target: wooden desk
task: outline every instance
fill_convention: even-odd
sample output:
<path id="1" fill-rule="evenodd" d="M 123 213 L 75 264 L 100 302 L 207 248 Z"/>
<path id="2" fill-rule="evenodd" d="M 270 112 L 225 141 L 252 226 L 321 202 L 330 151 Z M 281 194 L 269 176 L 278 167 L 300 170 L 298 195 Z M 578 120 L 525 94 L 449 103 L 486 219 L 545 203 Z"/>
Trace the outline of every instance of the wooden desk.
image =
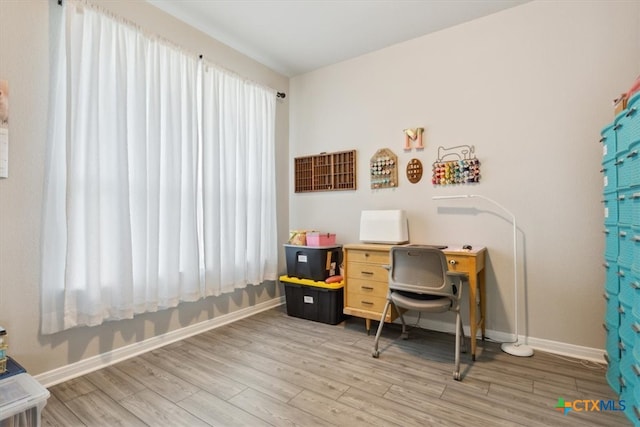
<path id="1" fill-rule="evenodd" d="M 349 244 L 344 246 L 345 289 L 344 294 L 344 314 L 365 318 L 367 333 L 371 330 L 371 320 L 380 320 L 388 290 L 388 271 L 382 266 L 390 264 L 389 255 L 390 248 L 395 245 L 373 244 Z M 481 329 L 482 339 L 485 338 L 486 293 L 485 280 L 485 247 L 475 247 L 471 250 L 466 250 L 461 247 L 451 246 L 444 250 L 448 263 L 449 270 L 467 273 L 469 277 L 469 302 L 470 324 L 471 350 L 472 360 L 475 360 L 477 330 Z M 385 318 L 385 322 L 391 322 L 397 318 L 398 313 L 392 308 Z M 480 301 L 478 311 L 476 301 Z"/>

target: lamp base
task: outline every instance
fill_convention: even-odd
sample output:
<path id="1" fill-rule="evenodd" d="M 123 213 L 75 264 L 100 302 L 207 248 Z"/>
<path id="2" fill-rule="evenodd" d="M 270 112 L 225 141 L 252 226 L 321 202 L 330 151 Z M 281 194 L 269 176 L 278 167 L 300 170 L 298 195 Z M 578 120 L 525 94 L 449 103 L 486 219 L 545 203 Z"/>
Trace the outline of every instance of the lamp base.
<path id="1" fill-rule="evenodd" d="M 502 351 L 514 356 L 525 357 L 531 357 L 534 353 L 533 349 L 527 345 L 515 343 L 503 343 L 501 346 Z"/>

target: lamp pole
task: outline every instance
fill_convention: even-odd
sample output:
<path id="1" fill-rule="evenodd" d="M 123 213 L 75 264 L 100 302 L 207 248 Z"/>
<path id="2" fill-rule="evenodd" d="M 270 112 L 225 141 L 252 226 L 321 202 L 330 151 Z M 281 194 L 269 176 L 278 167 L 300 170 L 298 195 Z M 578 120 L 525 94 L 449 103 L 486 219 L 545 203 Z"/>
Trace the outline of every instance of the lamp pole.
<path id="1" fill-rule="evenodd" d="M 501 347 L 502 351 L 515 356 L 527 357 L 533 355 L 533 349 L 525 343 L 519 344 L 518 323 L 518 281 L 517 258 L 517 225 L 515 215 L 501 204 L 490 198 L 480 195 L 473 195 L 432 196 L 432 200 L 458 199 L 467 198 L 479 198 L 488 201 L 501 209 L 511 217 L 513 228 L 513 258 L 514 290 L 515 324 L 515 328 L 516 342 L 502 343 Z"/>

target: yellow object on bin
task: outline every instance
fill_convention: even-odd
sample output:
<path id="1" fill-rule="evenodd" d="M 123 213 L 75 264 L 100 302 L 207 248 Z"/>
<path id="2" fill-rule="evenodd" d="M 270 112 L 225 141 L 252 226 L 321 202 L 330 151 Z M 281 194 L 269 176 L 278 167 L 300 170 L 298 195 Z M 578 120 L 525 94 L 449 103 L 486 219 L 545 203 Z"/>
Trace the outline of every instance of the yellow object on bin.
<path id="1" fill-rule="evenodd" d="M 329 289 L 340 289 L 344 287 L 344 280 L 337 282 L 331 283 L 327 283 L 323 281 L 315 281 L 308 279 L 301 279 L 284 275 L 283 275 L 278 278 L 282 282 L 292 283 L 302 285 L 312 286 L 317 287 Z"/>

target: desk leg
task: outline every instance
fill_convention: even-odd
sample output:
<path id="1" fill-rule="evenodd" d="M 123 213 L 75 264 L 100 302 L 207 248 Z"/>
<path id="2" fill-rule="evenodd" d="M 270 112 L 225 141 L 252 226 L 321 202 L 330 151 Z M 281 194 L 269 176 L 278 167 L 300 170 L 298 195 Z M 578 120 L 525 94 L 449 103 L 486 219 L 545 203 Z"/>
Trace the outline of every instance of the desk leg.
<path id="1" fill-rule="evenodd" d="M 371 319 L 367 318 L 365 318 L 365 324 L 368 337 L 370 335 L 371 323 Z"/>
<path id="2" fill-rule="evenodd" d="M 476 339 L 478 322 L 477 318 L 476 307 L 477 290 L 478 286 L 477 276 L 474 274 L 469 274 L 469 303 L 470 325 L 470 333 L 471 351 L 472 361 L 475 361 L 476 349 Z"/>
<path id="3" fill-rule="evenodd" d="M 481 320 L 482 340 L 485 341 L 486 321 L 486 294 L 485 271 L 483 268 L 479 273 L 479 281 L 480 303 L 480 312 Z"/>

